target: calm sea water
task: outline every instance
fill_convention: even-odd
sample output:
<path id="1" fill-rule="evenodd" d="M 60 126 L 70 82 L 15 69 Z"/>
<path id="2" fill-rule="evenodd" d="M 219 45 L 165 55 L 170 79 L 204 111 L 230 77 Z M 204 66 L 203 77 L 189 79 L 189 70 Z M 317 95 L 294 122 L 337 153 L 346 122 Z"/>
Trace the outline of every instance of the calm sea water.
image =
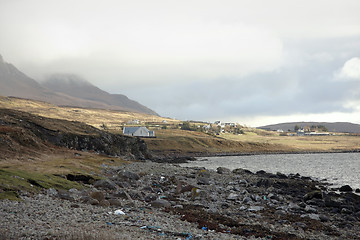
<path id="1" fill-rule="evenodd" d="M 360 188 L 360 153 L 328 153 L 324 154 L 286 154 L 264 155 L 237 156 L 215 157 L 199 158 L 198 161 L 182 164 L 184 166 L 191 166 L 204 167 L 208 169 L 215 169 L 220 166 L 228 168 L 232 170 L 238 168 L 243 168 L 255 172 L 261 170 L 272 173 L 280 172 L 285 174 L 298 173 L 302 176 L 308 176 L 318 180 L 323 180 L 325 179 L 336 187 L 348 184 L 354 189 Z"/>

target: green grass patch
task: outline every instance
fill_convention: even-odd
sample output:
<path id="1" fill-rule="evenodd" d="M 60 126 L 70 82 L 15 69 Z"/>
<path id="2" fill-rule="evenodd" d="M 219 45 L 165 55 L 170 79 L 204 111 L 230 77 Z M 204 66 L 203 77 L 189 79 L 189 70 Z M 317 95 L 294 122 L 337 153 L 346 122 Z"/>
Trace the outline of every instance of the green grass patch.
<path id="1" fill-rule="evenodd" d="M 43 188 L 48 189 L 48 188 L 63 189 L 67 190 L 73 188 L 82 189 L 82 185 L 76 182 L 70 181 L 64 178 L 50 174 L 41 174 L 41 173 L 25 171 L 12 169 L 0 169 L 0 188 L 6 192 L 10 192 L 12 191 L 16 192 L 20 190 L 31 192 L 37 192 Z"/>
<path id="2" fill-rule="evenodd" d="M 14 201 L 20 200 L 19 196 L 18 196 L 17 192 L 13 191 L 7 191 L 3 192 L 0 192 L 0 200 L 8 199 L 9 200 L 16 200 Z"/>

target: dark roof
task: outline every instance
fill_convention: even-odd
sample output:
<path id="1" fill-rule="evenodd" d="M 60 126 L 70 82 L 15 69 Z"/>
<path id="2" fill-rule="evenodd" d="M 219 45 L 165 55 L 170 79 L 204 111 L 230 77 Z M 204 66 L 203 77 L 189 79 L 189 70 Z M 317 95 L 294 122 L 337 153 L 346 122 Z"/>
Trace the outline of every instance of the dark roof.
<path id="1" fill-rule="evenodd" d="M 123 133 L 126 134 L 134 134 L 138 129 L 143 128 L 144 128 L 148 131 L 149 130 L 145 127 L 125 127 Z"/>

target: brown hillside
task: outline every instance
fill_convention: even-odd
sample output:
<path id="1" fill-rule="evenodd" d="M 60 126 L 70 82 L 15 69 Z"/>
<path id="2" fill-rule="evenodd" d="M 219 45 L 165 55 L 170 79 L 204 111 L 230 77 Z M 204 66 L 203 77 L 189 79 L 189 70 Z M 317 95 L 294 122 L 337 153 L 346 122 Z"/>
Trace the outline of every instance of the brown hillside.
<path id="1" fill-rule="evenodd" d="M 79 122 L 56 119 L 42 117 L 14 110 L 0 108 L 0 150 L 2 154 L 0 159 L 24 158 L 24 156 L 31 155 L 35 156 L 40 153 L 51 151 L 60 147 L 82 151 L 91 151 L 103 154 L 115 156 L 125 156 L 130 155 L 139 158 L 144 158 L 147 154 L 147 148 L 143 141 L 139 139 L 105 132 L 83 123 Z"/>
<path id="2" fill-rule="evenodd" d="M 181 121 L 147 114 L 132 112 L 118 111 L 99 109 L 91 109 L 71 107 L 59 107 L 45 102 L 11 97 L 0 97 L 0 108 L 4 108 L 17 110 L 31 113 L 40 116 L 59 119 L 82 122 L 98 128 L 105 126 L 110 129 L 116 130 L 120 130 L 123 124 L 127 124 L 129 121 L 138 120 L 143 124 L 148 123 L 162 123 L 164 120 L 170 124 L 174 123 L 178 123 Z"/>
<path id="3" fill-rule="evenodd" d="M 157 115 L 155 112 L 123 95 L 122 99 L 115 101 L 103 101 L 104 95 L 110 98 L 118 99 L 118 96 L 109 97 L 109 94 L 93 86 L 92 89 L 97 89 L 97 92 L 90 98 L 82 98 L 80 94 L 69 95 L 64 92 L 58 92 L 45 87 L 41 85 L 37 82 L 24 74 L 13 65 L 4 61 L 0 54 L 0 96 L 10 96 L 43 101 L 61 106 L 70 106 L 86 108 L 108 109 L 113 110 L 137 112 Z M 87 86 L 83 91 L 89 90 Z M 81 93 L 81 88 L 76 91 Z M 99 93 L 99 97 L 95 96 Z"/>

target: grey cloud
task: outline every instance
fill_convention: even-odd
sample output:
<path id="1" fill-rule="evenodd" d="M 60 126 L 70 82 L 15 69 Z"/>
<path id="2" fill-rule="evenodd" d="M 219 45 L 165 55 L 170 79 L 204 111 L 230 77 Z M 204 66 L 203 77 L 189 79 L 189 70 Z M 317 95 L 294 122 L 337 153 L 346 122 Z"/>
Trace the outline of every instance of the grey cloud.
<path id="1" fill-rule="evenodd" d="M 169 116 L 175 116 L 182 119 L 215 119 L 219 116 L 236 117 L 268 115 L 282 115 L 320 113 L 341 112 L 351 112 L 355 109 L 346 108 L 344 104 L 348 101 L 356 101 L 360 100 L 359 96 L 353 93 L 360 92 L 360 83 L 356 82 L 340 82 L 332 81 L 333 76 L 332 71 L 333 67 L 327 65 L 337 65 L 341 66 L 341 64 L 308 62 L 309 66 L 305 66 L 305 70 L 283 69 L 277 72 L 257 74 L 242 78 L 234 79 L 219 79 L 215 81 L 200 83 L 196 82 L 188 83 L 183 83 L 179 82 L 174 85 L 155 86 L 146 90 L 147 91 L 153 93 L 153 98 L 145 94 L 143 90 L 139 92 L 138 90 L 128 91 L 128 95 L 139 98 L 141 102 L 146 102 L 161 114 Z M 148 96 L 143 98 L 140 96 Z"/>
<path id="2" fill-rule="evenodd" d="M 284 0 L 268 1 L 247 1 L 227 0 L 221 2 L 209 0 L 169 2 L 165 0 L 145 1 L 125 1 L 105 0 L 101 2 L 89 0 L 63 1 L 0 1 L 0 52 L 7 61 L 14 64 L 27 74 L 38 80 L 55 73 L 70 73 L 80 75 L 99 87 L 112 93 L 123 93 L 153 109 L 162 115 L 184 119 L 210 120 L 220 118 L 237 118 L 268 115 L 273 116 L 299 114 L 339 112 L 355 112 L 353 103 L 350 108 L 346 103 L 359 101 L 360 86 L 358 81 L 335 81 L 336 74 L 349 59 L 360 56 L 359 0 L 316 2 L 309 0 L 295 3 Z"/>

